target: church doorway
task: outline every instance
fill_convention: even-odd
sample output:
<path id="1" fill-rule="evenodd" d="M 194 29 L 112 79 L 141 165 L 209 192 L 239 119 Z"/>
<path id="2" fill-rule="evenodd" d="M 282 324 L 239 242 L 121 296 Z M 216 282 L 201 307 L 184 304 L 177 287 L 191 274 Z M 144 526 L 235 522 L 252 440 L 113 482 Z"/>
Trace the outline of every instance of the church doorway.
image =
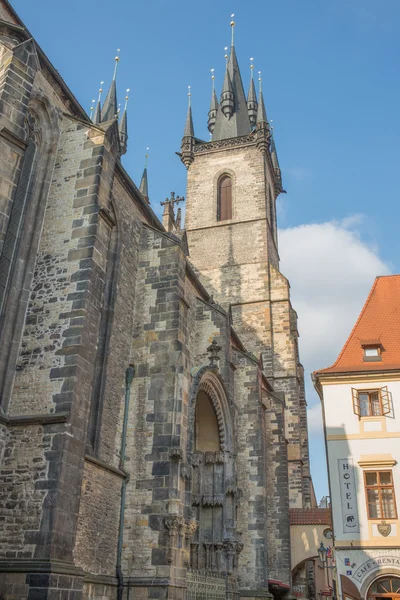
<path id="1" fill-rule="evenodd" d="M 367 600 L 400 600 L 400 578 L 395 576 L 384 576 L 374 581 L 370 587 L 367 596 Z"/>

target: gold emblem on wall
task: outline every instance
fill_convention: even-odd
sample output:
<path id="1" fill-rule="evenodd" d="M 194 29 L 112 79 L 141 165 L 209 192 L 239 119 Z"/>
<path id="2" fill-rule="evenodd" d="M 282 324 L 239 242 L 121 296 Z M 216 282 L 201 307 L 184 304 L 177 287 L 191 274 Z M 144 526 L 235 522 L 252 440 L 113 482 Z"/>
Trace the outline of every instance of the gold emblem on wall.
<path id="1" fill-rule="evenodd" d="M 377 525 L 377 528 L 379 532 L 383 537 L 387 537 L 390 534 L 391 530 L 391 524 L 388 524 L 384 521 L 382 521 L 382 523 Z"/>

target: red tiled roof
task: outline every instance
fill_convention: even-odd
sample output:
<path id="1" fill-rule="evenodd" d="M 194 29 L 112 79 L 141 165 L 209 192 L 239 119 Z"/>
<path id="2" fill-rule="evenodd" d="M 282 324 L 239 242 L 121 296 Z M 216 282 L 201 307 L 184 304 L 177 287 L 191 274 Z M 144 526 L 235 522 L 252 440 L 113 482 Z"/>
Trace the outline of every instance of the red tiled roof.
<path id="1" fill-rule="evenodd" d="M 293 508 L 289 510 L 290 525 L 316 525 L 320 524 L 325 525 L 331 525 L 332 521 L 331 516 L 331 508 Z"/>
<path id="2" fill-rule="evenodd" d="M 316 371 L 314 374 L 354 372 L 364 371 L 369 372 L 400 369 L 400 275 L 377 277 L 356 323 L 336 362 L 330 367 Z M 362 345 L 381 345 L 381 360 L 368 362 L 363 360 L 364 353 Z"/>

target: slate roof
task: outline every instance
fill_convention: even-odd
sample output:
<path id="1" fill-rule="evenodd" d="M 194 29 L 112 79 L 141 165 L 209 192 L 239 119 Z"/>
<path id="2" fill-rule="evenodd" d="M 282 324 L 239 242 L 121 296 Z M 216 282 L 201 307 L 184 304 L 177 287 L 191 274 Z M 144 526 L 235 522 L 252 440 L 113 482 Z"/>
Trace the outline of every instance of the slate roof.
<path id="1" fill-rule="evenodd" d="M 330 367 L 316 371 L 315 374 L 354 372 L 368 372 L 392 370 L 400 370 L 400 275 L 390 275 L 376 278 L 365 304 L 353 329 L 336 362 Z M 381 360 L 369 362 L 364 361 L 364 349 L 365 345 L 381 345 Z"/>
<path id="2" fill-rule="evenodd" d="M 247 103 L 245 95 L 240 71 L 234 46 L 232 45 L 224 82 L 223 91 L 227 88 L 233 92 L 235 106 L 233 115 L 230 119 L 226 118 L 222 112 L 220 103 L 217 114 L 215 127 L 212 139 L 213 141 L 242 136 L 251 132 L 251 126 L 248 114 Z"/>

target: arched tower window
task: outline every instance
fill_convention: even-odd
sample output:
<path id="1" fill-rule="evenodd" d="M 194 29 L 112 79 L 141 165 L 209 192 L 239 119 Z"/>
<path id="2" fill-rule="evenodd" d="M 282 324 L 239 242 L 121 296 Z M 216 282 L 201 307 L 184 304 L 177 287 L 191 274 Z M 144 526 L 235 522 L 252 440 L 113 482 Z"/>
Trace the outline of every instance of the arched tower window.
<path id="1" fill-rule="evenodd" d="M 223 175 L 220 179 L 218 183 L 218 203 L 217 220 L 222 221 L 232 219 L 232 181 L 231 177 L 227 175 Z"/>

